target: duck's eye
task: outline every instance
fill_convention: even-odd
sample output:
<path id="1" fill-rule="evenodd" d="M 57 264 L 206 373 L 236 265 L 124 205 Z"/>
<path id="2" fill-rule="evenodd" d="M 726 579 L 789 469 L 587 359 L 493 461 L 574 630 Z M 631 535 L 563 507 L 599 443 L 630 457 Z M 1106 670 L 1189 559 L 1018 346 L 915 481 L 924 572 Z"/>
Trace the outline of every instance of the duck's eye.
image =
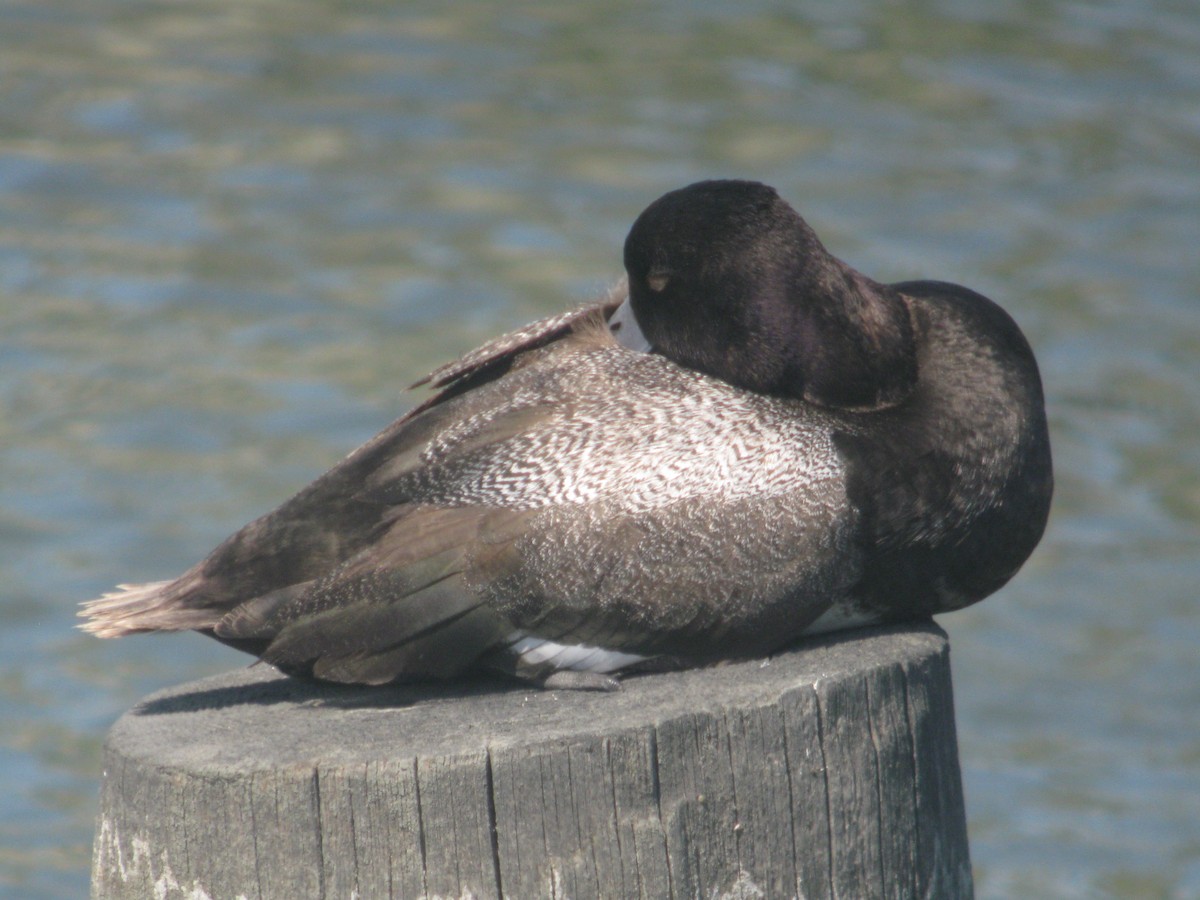
<path id="1" fill-rule="evenodd" d="M 658 293 L 664 290 L 670 279 L 670 272 L 661 271 L 651 271 L 647 277 L 647 283 L 651 290 Z"/>

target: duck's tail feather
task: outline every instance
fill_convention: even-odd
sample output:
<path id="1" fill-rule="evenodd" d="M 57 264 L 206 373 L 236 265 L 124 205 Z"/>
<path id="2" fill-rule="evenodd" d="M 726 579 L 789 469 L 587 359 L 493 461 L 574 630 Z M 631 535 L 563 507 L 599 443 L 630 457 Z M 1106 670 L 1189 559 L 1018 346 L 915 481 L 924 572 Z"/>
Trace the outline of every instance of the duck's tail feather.
<path id="1" fill-rule="evenodd" d="M 222 612 L 210 608 L 180 605 L 179 600 L 181 595 L 180 584 L 184 579 L 168 581 L 118 585 L 116 590 L 106 593 L 100 598 L 83 603 L 78 615 L 87 620 L 78 626 L 82 630 L 103 638 L 113 638 L 131 634 L 158 631 L 175 631 L 211 628 Z"/>

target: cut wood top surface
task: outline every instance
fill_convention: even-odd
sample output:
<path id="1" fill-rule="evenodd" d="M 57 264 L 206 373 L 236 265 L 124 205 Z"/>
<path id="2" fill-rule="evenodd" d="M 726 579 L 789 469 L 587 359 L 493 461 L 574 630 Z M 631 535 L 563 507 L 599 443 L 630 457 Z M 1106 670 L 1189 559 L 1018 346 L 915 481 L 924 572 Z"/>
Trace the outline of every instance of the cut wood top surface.
<path id="1" fill-rule="evenodd" d="M 688 671 L 627 677 L 617 693 L 541 691 L 500 679 L 363 688 L 309 683 L 288 678 L 265 666 L 256 666 L 178 686 L 151 695 L 119 719 L 109 734 L 109 748 L 129 759 L 142 758 L 161 766 L 236 773 L 316 761 L 332 764 L 356 764 L 397 757 L 458 755 L 488 748 L 536 744 L 652 724 L 689 713 L 730 707 L 743 708 L 773 704 L 783 693 L 824 680 L 839 681 L 863 676 L 882 668 L 919 662 L 948 651 L 946 634 L 933 623 L 859 630 L 804 642 L 792 650 L 768 659 Z"/>

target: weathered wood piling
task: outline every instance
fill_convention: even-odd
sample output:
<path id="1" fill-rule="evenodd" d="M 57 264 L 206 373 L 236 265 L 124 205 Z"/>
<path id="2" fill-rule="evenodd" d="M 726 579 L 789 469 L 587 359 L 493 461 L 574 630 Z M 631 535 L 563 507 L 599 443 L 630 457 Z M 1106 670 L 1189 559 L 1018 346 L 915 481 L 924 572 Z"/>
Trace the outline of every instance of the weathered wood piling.
<path id="1" fill-rule="evenodd" d="M 586 898 L 592 897 L 777 898 L 970 897 L 972 887 L 945 634 L 934 625 L 865 630 L 817 640 L 769 660 L 696 671 L 628 678 L 616 694 L 541 692 L 503 681 L 361 689 L 298 683 L 262 665 L 152 694 L 117 722 L 108 736 L 91 883 L 96 898 Z"/>

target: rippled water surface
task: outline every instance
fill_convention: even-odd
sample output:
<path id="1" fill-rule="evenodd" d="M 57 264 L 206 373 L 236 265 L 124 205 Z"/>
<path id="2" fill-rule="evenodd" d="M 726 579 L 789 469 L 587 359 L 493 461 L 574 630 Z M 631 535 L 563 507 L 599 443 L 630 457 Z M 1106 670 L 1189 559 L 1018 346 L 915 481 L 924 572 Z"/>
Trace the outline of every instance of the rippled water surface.
<path id="1" fill-rule="evenodd" d="M 1024 327 L 1040 358 L 1049 398 L 1059 487 L 1048 537 L 1016 582 L 986 603 L 942 620 L 952 636 L 959 729 L 978 895 L 985 898 L 1200 897 L 1200 209 L 1200 7 L 1188 0 L 1133 2 L 842 2 L 801 14 L 769 2 L 494 4 L 15 1 L 0 6 L 0 859 L 0 896 L 52 898 L 85 894 L 103 734 L 118 715 L 151 689 L 244 664 L 245 658 L 194 635 L 101 642 L 73 631 L 75 605 L 118 582 L 174 576 L 237 526 L 276 504 L 413 403 L 403 386 L 488 335 L 588 297 L 620 274 L 620 243 L 634 215 L 661 192 L 707 176 L 749 176 L 777 185 L 840 256 L 884 281 L 929 276 L 964 282 L 1002 302 Z"/>

